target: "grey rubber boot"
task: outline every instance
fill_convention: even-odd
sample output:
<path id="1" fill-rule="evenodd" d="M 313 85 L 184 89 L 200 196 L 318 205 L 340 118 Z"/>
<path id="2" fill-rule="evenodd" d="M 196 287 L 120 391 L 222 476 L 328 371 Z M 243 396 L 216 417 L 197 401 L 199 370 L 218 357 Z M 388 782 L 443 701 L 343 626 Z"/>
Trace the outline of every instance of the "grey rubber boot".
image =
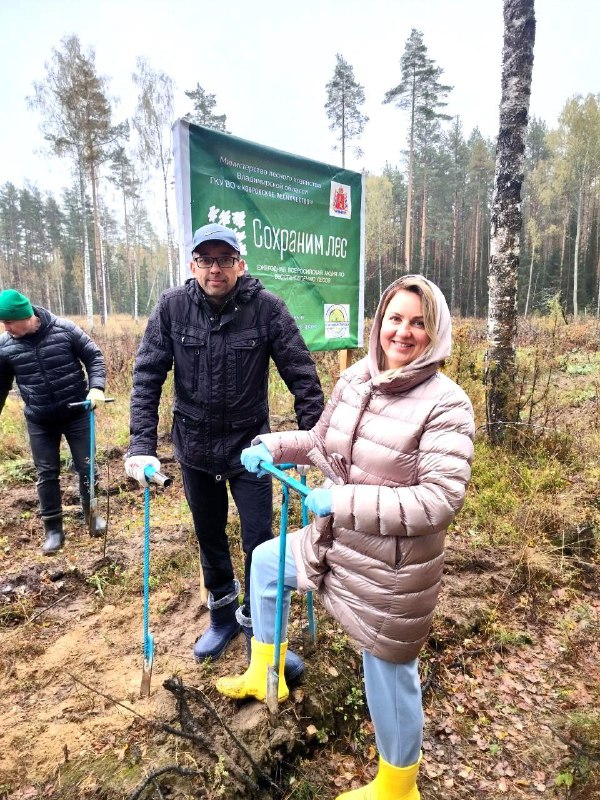
<path id="1" fill-rule="evenodd" d="M 49 519 L 43 519 L 44 528 L 46 534 L 46 538 L 42 546 L 42 553 L 45 555 L 51 555 L 62 549 L 64 542 L 64 537 L 62 515 L 57 516 Z"/>

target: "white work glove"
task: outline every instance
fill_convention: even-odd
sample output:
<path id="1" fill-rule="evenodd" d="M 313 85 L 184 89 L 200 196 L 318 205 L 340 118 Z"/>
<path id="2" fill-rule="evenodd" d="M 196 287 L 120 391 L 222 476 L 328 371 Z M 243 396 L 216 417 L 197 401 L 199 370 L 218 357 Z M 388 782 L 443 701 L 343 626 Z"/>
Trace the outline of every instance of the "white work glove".
<path id="1" fill-rule="evenodd" d="M 101 403 L 105 403 L 105 396 L 104 392 L 100 389 L 96 388 L 91 388 L 88 393 L 86 398 L 90 403 L 91 408 L 95 409 L 97 405 Z"/>
<path id="2" fill-rule="evenodd" d="M 137 481 L 141 486 L 145 487 L 149 484 L 145 476 L 145 471 L 146 467 L 150 466 L 154 467 L 156 471 L 161 472 L 161 462 L 154 456 L 136 455 L 126 458 L 124 466 L 127 475 Z"/>
<path id="3" fill-rule="evenodd" d="M 296 466 L 296 470 L 299 476 L 306 476 L 312 467 L 312 465 L 308 464 L 297 464 Z"/>

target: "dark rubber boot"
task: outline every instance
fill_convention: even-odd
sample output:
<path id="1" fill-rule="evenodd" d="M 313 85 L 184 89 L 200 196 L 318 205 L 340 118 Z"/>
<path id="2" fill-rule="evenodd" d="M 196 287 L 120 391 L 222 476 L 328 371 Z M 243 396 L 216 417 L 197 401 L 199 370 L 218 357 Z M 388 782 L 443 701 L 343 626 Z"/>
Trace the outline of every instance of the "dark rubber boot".
<path id="1" fill-rule="evenodd" d="M 236 618 L 236 611 L 239 607 L 238 596 L 239 584 L 236 580 L 234 590 L 224 597 L 216 601 L 209 591 L 208 605 L 210 614 L 210 624 L 207 630 L 196 641 L 194 647 L 194 654 L 196 661 L 201 662 L 208 659 L 215 661 L 220 657 L 229 643 L 240 631 L 240 626 Z"/>
<path id="2" fill-rule="evenodd" d="M 289 685 L 297 681 L 302 677 L 304 670 L 304 663 L 301 657 L 289 649 L 286 651 L 284 671 L 286 683 Z M 237 619 L 245 636 L 247 645 L 247 659 L 250 663 L 251 653 L 251 642 L 253 635 L 252 620 L 249 615 L 244 614 L 245 608 L 241 606 L 236 613 Z"/>
<path id="3" fill-rule="evenodd" d="M 46 535 L 46 538 L 42 546 L 42 553 L 45 555 L 51 555 L 62 549 L 64 542 L 64 536 L 62 519 L 62 515 L 48 519 L 44 519 L 43 522 Z"/>

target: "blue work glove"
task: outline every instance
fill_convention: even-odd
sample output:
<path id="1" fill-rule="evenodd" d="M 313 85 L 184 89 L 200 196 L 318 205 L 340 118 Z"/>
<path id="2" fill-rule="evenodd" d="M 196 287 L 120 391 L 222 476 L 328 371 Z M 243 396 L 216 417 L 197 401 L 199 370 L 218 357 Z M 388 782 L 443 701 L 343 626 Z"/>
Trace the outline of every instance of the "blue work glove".
<path id="1" fill-rule="evenodd" d="M 311 491 L 307 496 L 305 502 L 307 508 L 317 516 L 324 517 L 332 513 L 332 494 L 330 489 L 318 488 Z"/>
<path id="2" fill-rule="evenodd" d="M 247 471 L 257 474 L 260 478 L 265 473 L 260 470 L 260 462 L 263 461 L 273 465 L 273 457 L 265 444 L 261 442 L 262 443 L 243 449 L 240 458 L 242 464 Z"/>

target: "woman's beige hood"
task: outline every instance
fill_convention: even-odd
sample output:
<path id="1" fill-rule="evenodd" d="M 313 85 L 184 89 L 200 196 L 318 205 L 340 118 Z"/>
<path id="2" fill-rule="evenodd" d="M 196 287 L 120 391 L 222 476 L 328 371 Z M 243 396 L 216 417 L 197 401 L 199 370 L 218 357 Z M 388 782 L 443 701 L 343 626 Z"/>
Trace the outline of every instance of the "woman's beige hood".
<path id="1" fill-rule="evenodd" d="M 430 287 L 436 300 L 437 310 L 437 342 L 412 362 L 408 365 L 392 372 L 382 373 L 378 365 L 378 356 L 382 350 L 379 341 L 382 318 L 382 311 L 389 295 L 394 293 L 405 279 L 412 276 L 404 276 L 388 286 L 380 299 L 374 320 L 370 336 L 368 356 L 369 372 L 375 384 L 386 384 L 395 381 L 402 376 L 402 383 L 406 381 L 412 383 L 411 377 L 425 374 L 431 374 L 437 370 L 439 362 L 449 357 L 451 350 L 451 341 L 452 333 L 450 312 L 444 295 L 436 285 L 422 276 L 414 275 L 427 282 Z"/>

